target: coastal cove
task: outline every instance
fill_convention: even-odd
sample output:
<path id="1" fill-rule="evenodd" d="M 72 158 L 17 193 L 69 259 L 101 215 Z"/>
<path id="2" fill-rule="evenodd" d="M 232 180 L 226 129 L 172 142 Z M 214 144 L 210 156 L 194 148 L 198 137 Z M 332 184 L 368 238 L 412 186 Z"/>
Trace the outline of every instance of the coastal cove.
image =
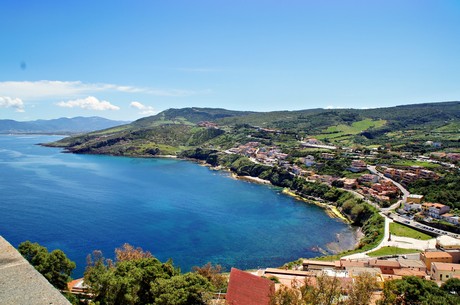
<path id="1" fill-rule="evenodd" d="M 96 155 L 63 154 L 61 149 L 38 146 L 34 144 L 59 140 L 58 136 L 14 136 L 0 135 L 0 185 L 1 197 L 0 233 L 15 246 L 26 240 L 37 242 L 51 249 L 60 248 L 78 265 L 73 277 L 81 276 L 84 270 L 86 255 L 97 249 L 102 250 L 106 257 L 112 257 L 114 249 L 126 242 L 149 251 L 163 261 L 170 258 L 185 271 L 196 265 L 202 265 L 209 261 L 223 265 L 228 271 L 232 266 L 244 269 L 263 267 L 276 267 L 300 257 L 313 257 L 321 255 L 331 249 L 352 249 L 356 243 L 356 229 L 337 219 L 329 217 L 321 207 L 303 202 L 282 194 L 282 189 L 233 179 L 228 172 L 214 171 L 191 162 L 176 159 L 115 157 Z"/>

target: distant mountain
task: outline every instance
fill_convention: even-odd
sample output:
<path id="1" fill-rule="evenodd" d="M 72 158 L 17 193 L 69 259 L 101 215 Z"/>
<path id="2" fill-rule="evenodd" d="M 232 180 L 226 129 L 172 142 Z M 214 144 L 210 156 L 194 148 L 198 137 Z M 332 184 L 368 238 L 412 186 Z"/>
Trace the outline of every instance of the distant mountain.
<path id="1" fill-rule="evenodd" d="M 127 121 L 116 121 L 98 117 L 77 117 L 73 118 L 63 118 L 47 120 L 24 121 L 6 120 L 0 120 L 0 133 L 44 133 L 67 134 L 83 133 L 98 130 L 105 129 L 130 123 Z"/>

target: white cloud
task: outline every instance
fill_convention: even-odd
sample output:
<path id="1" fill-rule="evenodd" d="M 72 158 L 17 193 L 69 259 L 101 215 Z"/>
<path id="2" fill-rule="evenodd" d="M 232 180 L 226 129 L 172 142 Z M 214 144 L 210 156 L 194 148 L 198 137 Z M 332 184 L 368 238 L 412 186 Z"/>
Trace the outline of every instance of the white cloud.
<path id="1" fill-rule="evenodd" d="M 112 104 L 107 101 L 101 101 L 96 98 L 97 97 L 91 96 L 86 97 L 88 98 L 72 100 L 66 102 L 62 101 L 56 104 L 61 107 L 63 107 L 72 108 L 77 107 L 90 110 L 104 111 L 105 110 L 118 110 L 121 108 Z"/>
<path id="2" fill-rule="evenodd" d="M 19 98 L 13 98 L 6 96 L 0 96 L 0 108 L 15 108 L 16 110 L 16 112 L 24 112 L 24 105 L 23 101 Z"/>
<path id="3" fill-rule="evenodd" d="M 135 108 L 141 110 L 139 113 L 143 115 L 152 115 L 156 113 L 155 109 L 151 106 L 147 106 L 142 104 L 142 103 L 135 101 L 134 101 L 130 103 L 130 107 Z"/>
<path id="4" fill-rule="evenodd" d="M 0 82 L 0 92 L 5 95 L 10 96 L 17 96 L 23 99 L 40 99 L 54 97 L 58 97 L 62 98 L 69 97 L 76 97 L 85 94 L 92 94 L 98 92 L 114 92 L 137 93 L 144 93 L 157 96 L 180 97 L 189 96 L 199 94 L 208 93 L 210 90 L 199 91 L 175 89 L 167 89 L 149 88 L 130 86 L 102 83 L 86 83 L 79 81 L 59 81 L 41 80 L 39 81 L 10 81 Z"/>
<path id="5" fill-rule="evenodd" d="M 347 107 L 339 106 L 334 106 L 330 105 L 325 108 L 326 109 L 347 109 Z"/>

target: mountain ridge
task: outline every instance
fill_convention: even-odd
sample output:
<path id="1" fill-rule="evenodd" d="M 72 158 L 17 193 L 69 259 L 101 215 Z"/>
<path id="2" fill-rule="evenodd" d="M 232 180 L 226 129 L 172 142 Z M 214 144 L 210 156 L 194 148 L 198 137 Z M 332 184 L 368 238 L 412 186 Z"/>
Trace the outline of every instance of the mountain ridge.
<path id="1" fill-rule="evenodd" d="M 70 134 L 81 133 L 110 128 L 120 125 L 128 124 L 128 121 L 116 121 L 96 116 L 88 117 L 77 116 L 79 117 L 67 118 L 63 117 L 56 119 L 44 120 L 42 119 L 30 121 L 18 121 L 6 119 L 4 120 L 0 120 L 0 133 L 22 133 L 20 134 L 29 133 L 47 133 Z"/>

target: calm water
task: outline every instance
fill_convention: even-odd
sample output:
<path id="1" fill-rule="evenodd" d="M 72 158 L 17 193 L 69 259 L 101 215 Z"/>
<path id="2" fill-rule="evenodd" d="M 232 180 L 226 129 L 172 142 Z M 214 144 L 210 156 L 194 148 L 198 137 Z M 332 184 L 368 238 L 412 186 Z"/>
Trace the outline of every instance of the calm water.
<path id="1" fill-rule="evenodd" d="M 313 205 L 308 205 L 281 194 L 279 189 L 231 179 L 226 173 L 216 172 L 190 162 L 170 159 L 138 159 L 117 157 L 65 154 L 59 149 L 42 147 L 34 144 L 56 140 L 61 137 L 45 136 L 14 136 L 0 135 L 0 233 L 15 246 L 26 240 L 36 241 L 50 249 L 60 248 L 78 265 L 73 277 L 82 276 L 86 255 L 96 249 L 102 250 L 106 257 L 112 257 L 114 249 L 126 242 L 150 251 L 162 261 L 170 258 L 185 271 L 196 265 L 202 265 L 209 261 L 221 264 L 228 270 L 232 266 L 241 268 L 274 267 L 298 258 L 318 256 L 317 247 L 326 249 L 328 243 L 335 242 L 339 238 L 344 246 L 352 247 L 355 241 L 353 229 L 339 221 L 328 217 L 323 210 Z"/>

